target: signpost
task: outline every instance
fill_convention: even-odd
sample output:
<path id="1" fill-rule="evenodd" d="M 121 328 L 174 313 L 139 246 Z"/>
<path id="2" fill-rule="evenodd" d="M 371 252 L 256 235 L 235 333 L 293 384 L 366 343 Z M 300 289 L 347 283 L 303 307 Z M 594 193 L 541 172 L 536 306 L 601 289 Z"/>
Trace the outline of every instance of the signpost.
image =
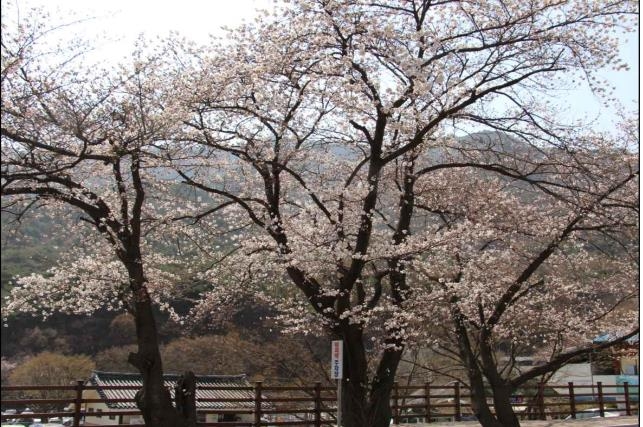
<path id="1" fill-rule="evenodd" d="M 332 340 L 331 359 L 331 379 L 337 379 L 337 426 L 341 427 L 342 423 L 341 398 L 343 371 L 343 340 Z"/>

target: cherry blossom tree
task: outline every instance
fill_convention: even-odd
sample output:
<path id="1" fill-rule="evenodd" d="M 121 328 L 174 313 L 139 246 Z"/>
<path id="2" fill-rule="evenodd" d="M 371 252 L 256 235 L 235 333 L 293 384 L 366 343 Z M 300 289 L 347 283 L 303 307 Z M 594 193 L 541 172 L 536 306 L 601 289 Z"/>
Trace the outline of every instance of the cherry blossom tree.
<path id="1" fill-rule="evenodd" d="M 437 353 L 457 361 L 467 374 L 474 412 L 485 426 L 519 425 L 510 401 L 513 392 L 528 381 L 552 373 L 575 357 L 618 344 L 638 333 L 638 312 L 634 304 L 638 299 L 638 155 L 630 152 L 633 141 L 618 144 L 596 136 L 592 140 L 576 141 L 582 146 L 570 153 L 556 148 L 547 153 L 531 151 L 531 159 L 539 159 L 540 172 L 524 180 L 492 179 L 483 175 L 470 176 L 457 169 L 443 171 L 440 186 L 432 183 L 430 191 L 417 195 L 424 209 L 439 215 L 441 226 L 448 229 L 467 224 L 462 234 L 445 246 L 424 254 L 410 266 L 414 273 L 417 320 L 422 325 L 440 318 L 440 327 L 422 332 Z M 518 356 L 532 356 L 539 361 L 535 367 L 522 368 L 515 364 Z M 591 339 L 609 330 L 613 339 L 596 346 Z M 495 416 L 487 403 L 487 397 L 493 398 Z M 491 390 L 491 396 L 484 390 L 487 384 Z"/>
<path id="2" fill-rule="evenodd" d="M 144 387 L 136 398 L 148 426 L 167 426 L 194 425 L 196 417 L 194 404 L 190 413 L 179 413 L 173 406 L 169 392 L 164 388 L 154 307 L 168 308 L 178 279 L 167 267 L 177 262 L 171 250 L 159 250 L 164 234 L 177 239 L 180 233 L 168 218 L 179 213 L 190 201 L 174 202 L 171 177 L 158 159 L 180 118 L 180 106 L 163 90 L 172 78 L 161 59 L 167 56 L 162 52 L 142 53 L 145 47 L 135 53 L 132 64 L 111 70 L 89 69 L 74 59 L 83 53 L 79 46 L 61 47 L 58 52 L 47 45 L 48 34 L 55 30 L 46 25 L 47 17 L 34 15 L 29 19 L 11 26 L 3 20 L 2 37 L 2 134 L 1 194 L 3 214 L 13 215 L 18 219 L 35 209 L 44 209 L 51 216 L 70 215 L 74 236 L 87 236 L 83 244 L 46 275 L 32 275 L 18 279 L 3 310 L 5 316 L 12 312 L 28 312 L 44 316 L 53 311 L 90 314 L 100 308 L 129 311 L 135 319 L 137 352 L 130 354 L 129 360 L 142 374 Z"/>
<path id="3" fill-rule="evenodd" d="M 493 385 L 497 417 L 492 416 L 478 388 L 476 409 L 484 425 L 518 425 L 505 400 L 516 377 L 507 378 L 492 359 L 503 345 L 553 345 L 552 369 L 570 354 L 561 348 L 575 335 L 580 340 L 608 325 L 622 338 L 628 334 L 620 302 L 631 298 L 634 269 L 628 257 L 639 243 L 627 233 L 637 225 L 635 191 L 638 172 L 632 144 L 581 129 L 581 123 L 558 123 L 554 98 L 575 79 L 588 83 L 598 96 L 610 95 L 593 73 L 601 66 L 625 67 L 615 55 L 619 30 L 632 27 L 637 5 L 629 1 L 415 1 L 299 0 L 278 11 L 266 23 L 246 25 L 206 51 L 178 57 L 176 45 L 169 42 L 160 52 L 136 56 L 133 64 L 113 73 L 90 72 L 34 54 L 34 33 L 8 34 L 2 44 L 2 208 L 17 215 L 41 206 L 56 214 L 79 211 L 93 244 L 43 276 L 20 278 L 7 307 L 25 311 L 69 310 L 87 312 L 103 306 L 129 309 L 135 318 L 138 352 L 129 359 L 144 374 L 144 393 L 139 394 L 147 426 L 180 425 L 187 421 L 173 409 L 161 382 L 162 368 L 152 307 L 168 308 L 179 280 L 166 266 L 194 262 L 212 265 L 198 280 L 211 285 L 191 314 L 212 317 L 239 293 L 254 294 L 278 307 L 289 330 L 327 331 L 344 342 L 343 426 L 389 426 L 390 392 L 406 343 L 435 339 L 426 331 L 446 324 L 455 340 L 455 351 L 469 369 L 472 388 L 486 381 Z M 197 247 L 177 259 L 156 245 L 177 241 Z M 578 321 L 569 305 L 587 302 L 589 317 Z M 603 292 L 604 278 L 617 299 L 591 299 Z"/>
<path id="4" fill-rule="evenodd" d="M 601 145 L 556 122 L 556 106 L 547 99 L 573 79 L 588 80 L 598 95 L 606 91 L 592 72 L 608 64 L 618 68 L 624 66 L 615 56 L 618 28 L 626 27 L 636 4 L 622 1 L 579 2 L 299 1 L 275 16 L 272 24 L 245 27 L 201 61 L 194 87 L 193 115 L 182 138 L 201 157 L 178 168 L 184 183 L 210 194 L 214 201 L 209 210 L 228 214 L 228 222 L 253 231 L 232 239 L 236 250 L 207 277 L 214 286 L 194 314 L 206 313 L 218 305 L 226 285 L 221 276 L 280 305 L 292 329 L 325 328 L 344 342 L 344 426 L 386 426 L 390 419 L 390 391 L 405 343 L 421 334 L 415 322 L 428 305 L 450 303 L 439 288 L 419 289 L 416 281 L 437 277 L 449 281 L 456 264 L 459 244 L 471 251 L 485 237 L 489 242 L 477 265 L 481 274 L 496 274 L 506 289 L 488 316 L 494 329 L 509 309 L 508 303 L 539 288 L 539 275 L 562 268 L 564 257 L 575 250 L 575 236 L 581 229 L 632 226 L 630 219 L 621 221 L 602 211 L 620 204 L 621 191 L 629 191 L 639 173 L 607 142 L 599 163 L 593 153 Z M 514 213 L 512 227 L 498 230 L 463 217 L 468 203 L 482 203 L 487 192 L 499 201 L 488 206 L 490 217 Z M 490 283 L 480 278 L 458 288 L 462 293 L 484 295 Z M 489 141 L 456 137 L 463 134 L 489 130 L 503 132 Z M 441 212 L 424 199 L 444 192 L 451 202 Z M 514 241 L 499 234 L 499 247 L 494 249 L 494 232 L 535 235 Z M 437 276 L 422 276 L 423 262 L 438 270 Z M 594 254 L 581 249 L 575 256 L 587 264 Z M 514 414 L 505 414 L 499 423 L 517 425 Z M 374 347 L 380 354 L 369 369 L 368 354 Z M 595 215 L 615 222 L 591 225 Z M 561 291 L 566 286 L 558 278 L 550 286 Z M 530 249 L 536 253 L 527 263 L 521 256 Z M 207 215 L 203 212 L 194 215 L 205 226 Z M 514 186 L 521 190 L 520 197 L 507 190 Z M 426 254 L 441 254 L 437 261 Z M 487 426 L 499 422 L 489 417 Z"/>

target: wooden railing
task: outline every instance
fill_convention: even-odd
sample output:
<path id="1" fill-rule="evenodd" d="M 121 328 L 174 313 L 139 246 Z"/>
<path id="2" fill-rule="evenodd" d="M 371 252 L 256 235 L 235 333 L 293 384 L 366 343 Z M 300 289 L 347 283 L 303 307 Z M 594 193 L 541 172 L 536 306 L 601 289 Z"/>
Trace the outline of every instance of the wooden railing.
<path id="1" fill-rule="evenodd" d="M 239 416 L 242 420 L 200 422 L 198 426 L 240 426 L 255 427 L 278 426 L 310 426 L 318 427 L 335 424 L 336 404 L 336 387 L 322 387 L 319 382 L 310 387 L 300 387 L 266 386 L 258 381 L 253 387 L 201 387 L 202 390 L 245 391 L 248 398 L 221 398 L 199 399 L 198 403 L 236 403 L 237 409 L 197 409 L 202 418 L 209 414 L 217 414 L 222 417 L 232 414 Z M 142 417 L 138 409 L 110 409 L 100 413 L 88 411 L 88 404 L 134 403 L 133 399 L 113 399 L 87 398 L 84 393 L 98 388 L 79 381 L 70 386 L 2 386 L 2 421 L 39 418 L 43 421 L 54 418 L 67 418 L 72 426 L 89 425 L 100 425 L 108 416 L 112 426 L 131 426 L 143 424 L 119 424 L 125 416 Z M 639 388 L 626 383 L 616 386 L 607 386 L 599 382 L 594 385 L 576 385 L 570 382 L 566 385 L 540 385 L 521 389 L 521 394 L 513 395 L 514 410 L 521 419 L 576 418 L 591 408 L 596 408 L 599 415 L 604 416 L 606 412 L 617 412 L 621 415 L 637 415 L 639 408 Z M 456 382 L 448 385 L 438 386 L 430 384 L 402 386 L 396 383 L 393 388 L 391 403 L 394 423 L 448 421 L 457 421 L 473 419 L 469 389 Z M 22 411 L 27 407 L 33 408 L 33 414 L 5 414 L 5 409 L 12 408 Z M 135 390 L 139 387 L 109 386 L 101 389 L 124 390 Z"/>
<path id="2" fill-rule="evenodd" d="M 621 385 L 605 385 L 600 382 L 593 385 L 569 383 L 565 385 L 540 384 L 521 388 L 521 392 L 512 395 L 512 404 L 514 411 L 520 419 L 548 419 L 581 418 L 583 414 L 589 414 L 591 409 L 597 409 L 597 415 L 602 416 L 607 412 L 623 415 L 639 415 L 639 385 L 630 386 L 627 382 Z M 395 383 L 392 394 L 393 424 L 423 422 L 476 420 L 472 408 L 470 391 L 458 382 L 444 386 L 435 386 L 430 384 L 405 386 Z M 493 411 L 493 403 L 488 399 L 491 410 Z"/>
<path id="3" fill-rule="evenodd" d="M 217 414 L 223 417 L 227 414 L 242 416 L 244 420 L 211 422 L 199 422 L 198 426 L 245 426 L 249 427 L 276 426 L 312 426 L 319 427 L 335 423 L 336 403 L 336 387 L 322 387 L 319 382 L 310 387 L 265 386 L 260 382 L 256 382 L 253 387 L 223 387 L 201 386 L 199 390 L 242 391 L 252 397 L 242 398 L 209 398 L 197 399 L 197 403 L 203 404 L 230 403 L 237 404 L 238 408 L 232 409 L 206 409 L 198 408 L 198 412 L 203 418 L 209 414 Z M 71 419 L 71 426 L 108 424 L 112 426 L 142 426 L 143 424 L 121 424 L 114 420 L 104 421 L 108 417 L 113 417 L 117 420 L 127 417 L 142 417 L 141 412 L 137 409 L 111 409 L 100 412 L 89 412 L 86 405 L 100 403 L 105 404 L 128 403 L 134 406 L 134 399 L 114 399 L 88 398 L 83 395 L 89 391 L 98 390 L 97 386 L 87 385 L 81 380 L 72 385 L 66 386 L 38 386 L 32 385 L 2 386 L 2 421 L 28 419 L 52 420 L 52 418 Z M 139 390 L 138 386 L 101 386 L 101 390 Z M 33 412 L 29 413 L 6 414 L 5 410 L 11 408 L 22 411 L 28 406 Z M 50 399 L 47 394 L 64 394 Z M 37 393 L 41 398 L 24 397 Z M 66 411 L 62 408 L 73 406 L 72 411 Z"/>

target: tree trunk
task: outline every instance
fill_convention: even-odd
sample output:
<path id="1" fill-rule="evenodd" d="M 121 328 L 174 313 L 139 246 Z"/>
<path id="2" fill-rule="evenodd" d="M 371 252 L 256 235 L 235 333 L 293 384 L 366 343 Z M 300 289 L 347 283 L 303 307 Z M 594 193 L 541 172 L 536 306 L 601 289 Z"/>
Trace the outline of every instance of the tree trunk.
<path id="1" fill-rule="evenodd" d="M 487 402 L 483 378 L 480 370 L 475 361 L 467 357 L 468 358 L 463 358 L 467 363 L 468 376 L 470 384 L 471 400 L 472 411 L 480 423 L 484 427 L 506 427 L 492 413 Z"/>
<path id="2" fill-rule="evenodd" d="M 377 372 L 370 384 L 368 377 L 368 366 L 363 339 L 363 332 L 359 325 L 349 325 L 344 327 L 342 334 L 344 349 L 344 377 L 342 381 L 342 420 L 341 427 L 389 427 L 392 414 L 390 403 L 391 393 L 397 369 L 403 350 L 391 350 L 385 351 L 379 364 Z"/>
<path id="3" fill-rule="evenodd" d="M 138 349 L 138 353 L 130 353 L 129 362 L 137 368 L 143 377 L 143 387 L 137 394 L 137 404 L 143 415 L 147 427 L 181 427 L 186 425 L 183 419 L 179 415 L 172 403 L 170 394 L 164 384 L 162 366 L 156 333 L 156 328 L 149 296 L 144 299 L 137 296 L 138 300 L 135 304 L 135 317 Z"/>
<path id="4" fill-rule="evenodd" d="M 156 326 L 151 299 L 146 289 L 144 276 L 140 263 L 130 263 L 129 270 L 134 298 L 134 314 L 136 329 L 138 352 L 129 354 L 129 362 L 138 369 L 142 376 L 143 382 L 143 387 L 136 395 L 136 402 L 143 415 L 147 427 L 192 427 L 196 425 L 196 406 L 189 403 L 182 409 L 181 413 L 174 407 L 169 390 L 165 387 Z M 180 399 L 185 400 L 184 396 L 179 396 Z"/>
<path id="5" fill-rule="evenodd" d="M 483 372 L 488 381 L 491 388 L 495 412 L 495 416 L 502 426 L 507 427 L 520 427 L 519 421 L 513 410 L 511 403 L 511 396 L 513 388 L 511 387 L 510 383 L 503 379 L 498 370 L 494 358 L 493 349 L 489 342 L 490 333 L 488 329 L 484 328 L 480 331 L 479 348 L 479 353 L 482 360 Z"/>
<path id="6" fill-rule="evenodd" d="M 473 412 L 482 426 L 485 427 L 505 427 L 492 413 L 487 402 L 484 387 L 484 383 L 480 371 L 477 367 L 469 368 L 469 378 L 471 390 L 471 403 Z"/>
<path id="7" fill-rule="evenodd" d="M 492 389 L 494 405 L 496 416 L 502 426 L 509 427 L 519 427 L 520 425 L 518 418 L 515 414 L 511 402 L 512 388 L 504 384 L 499 385 L 495 384 L 491 384 Z"/>
<path id="8" fill-rule="evenodd" d="M 471 402 L 473 413 L 483 427 L 505 427 L 492 413 L 487 402 L 482 372 L 479 366 L 471 345 L 466 327 L 464 317 L 456 307 L 452 312 L 452 316 L 456 330 L 459 354 L 467 369 L 467 375 L 470 383 L 471 395 Z"/>
<path id="9" fill-rule="evenodd" d="M 370 422 L 368 426 L 377 427 L 388 427 L 392 418 L 391 401 L 391 394 L 395 379 L 395 375 L 403 352 L 403 350 L 386 350 L 383 355 L 372 383 L 369 401 L 369 409 L 368 413 Z"/>
<path id="10" fill-rule="evenodd" d="M 368 387 L 367 368 L 367 360 L 363 340 L 362 329 L 357 325 L 348 325 L 343 328 L 342 334 L 344 350 L 344 377 L 341 382 L 342 386 L 342 425 L 339 427 L 365 427 L 368 425 L 367 402 L 367 391 Z"/>
<path id="11" fill-rule="evenodd" d="M 196 378 L 193 372 L 187 370 L 181 377 L 175 387 L 175 401 L 176 409 L 186 421 L 186 426 L 192 427 L 196 427 Z"/>

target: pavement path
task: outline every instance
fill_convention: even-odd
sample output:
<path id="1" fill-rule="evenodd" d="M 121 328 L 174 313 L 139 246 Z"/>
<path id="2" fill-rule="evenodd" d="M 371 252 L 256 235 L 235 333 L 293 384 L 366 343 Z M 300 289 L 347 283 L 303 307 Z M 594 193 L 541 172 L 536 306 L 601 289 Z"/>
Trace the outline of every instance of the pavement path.
<path id="1" fill-rule="evenodd" d="M 521 421 L 521 427 L 580 427 L 584 426 L 593 427 L 633 427 L 640 426 L 638 416 L 623 416 L 621 417 L 602 418 L 579 420 L 569 420 L 525 421 Z M 475 421 L 467 422 L 448 422 L 412 424 L 399 424 L 400 427 L 480 427 L 479 423 Z"/>

